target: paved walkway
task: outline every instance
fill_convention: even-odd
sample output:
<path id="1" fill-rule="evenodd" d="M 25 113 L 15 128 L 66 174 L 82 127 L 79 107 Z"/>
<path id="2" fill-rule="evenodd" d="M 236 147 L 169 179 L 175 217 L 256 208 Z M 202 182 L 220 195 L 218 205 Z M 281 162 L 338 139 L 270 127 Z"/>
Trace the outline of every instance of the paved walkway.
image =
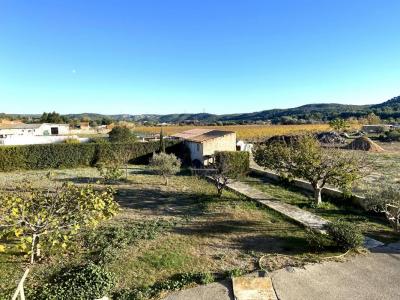
<path id="1" fill-rule="evenodd" d="M 335 300 L 385 300 L 400 299 L 400 242 L 398 243 L 374 248 L 370 254 L 356 256 L 345 262 L 330 262 L 308 265 L 303 268 L 292 268 L 275 271 L 271 275 L 276 294 L 280 300 L 308 300 L 312 299 Z M 171 294 L 164 300 L 234 300 L 232 292 L 232 286 L 230 282 L 223 282 L 194 288 Z"/>
<path id="2" fill-rule="evenodd" d="M 304 210 L 292 205 L 288 204 L 276 199 L 261 191 L 243 182 L 235 181 L 227 185 L 228 188 L 249 198 L 255 200 L 264 205 L 280 213 L 301 224 L 306 227 L 311 228 L 322 233 L 326 232 L 324 228 L 328 221 L 310 212 Z M 380 246 L 385 245 L 381 242 L 368 237 L 365 237 L 364 245 L 367 249 L 371 249 Z"/>
<path id="3" fill-rule="evenodd" d="M 324 232 L 324 227 L 328 222 L 328 221 L 314 214 L 307 211 L 301 209 L 295 206 L 288 204 L 276 199 L 257 189 L 243 182 L 236 181 L 228 184 L 228 188 L 249 198 L 255 200 L 264 205 L 288 217 L 305 226 L 319 231 Z"/>

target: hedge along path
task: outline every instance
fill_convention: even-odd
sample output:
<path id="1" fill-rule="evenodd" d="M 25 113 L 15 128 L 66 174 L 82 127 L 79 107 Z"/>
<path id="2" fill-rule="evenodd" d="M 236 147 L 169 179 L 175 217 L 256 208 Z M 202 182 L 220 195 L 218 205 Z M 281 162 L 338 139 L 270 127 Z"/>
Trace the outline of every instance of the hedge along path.
<path id="1" fill-rule="evenodd" d="M 159 140 L 152 142 L 114 143 L 93 143 L 71 144 L 42 144 L 14 146 L 0 146 L 0 171 L 7 172 L 7 171 L 26 170 L 61 168 L 70 168 L 86 166 L 93 166 L 98 163 L 105 163 L 115 161 L 121 162 L 122 158 L 126 158 L 130 161 L 141 161 L 145 162 L 155 152 L 159 151 L 160 147 Z M 175 141 L 166 141 L 166 152 L 179 154 L 181 151 L 182 143 Z"/>
<path id="2" fill-rule="evenodd" d="M 306 227 L 323 234 L 326 234 L 325 226 L 330 222 L 310 212 L 301 209 L 295 206 L 282 202 L 263 192 L 245 183 L 238 181 L 227 183 L 227 188 L 234 192 L 240 194 L 282 214 L 283 215 Z M 384 245 L 383 243 L 365 236 L 364 245 L 365 248 L 370 249 Z"/>

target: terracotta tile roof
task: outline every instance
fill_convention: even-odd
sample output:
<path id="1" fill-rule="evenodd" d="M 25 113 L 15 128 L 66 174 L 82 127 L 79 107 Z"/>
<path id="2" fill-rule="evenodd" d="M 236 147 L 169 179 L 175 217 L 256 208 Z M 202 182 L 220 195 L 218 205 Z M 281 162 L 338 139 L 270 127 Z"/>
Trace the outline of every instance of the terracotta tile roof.
<path id="1" fill-rule="evenodd" d="M 195 142 L 201 143 L 205 141 L 217 138 L 222 137 L 229 134 L 233 134 L 236 132 L 230 131 L 226 131 L 210 129 L 192 129 L 194 130 L 189 130 L 184 132 L 173 135 L 173 137 L 185 139 L 185 140 Z"/>

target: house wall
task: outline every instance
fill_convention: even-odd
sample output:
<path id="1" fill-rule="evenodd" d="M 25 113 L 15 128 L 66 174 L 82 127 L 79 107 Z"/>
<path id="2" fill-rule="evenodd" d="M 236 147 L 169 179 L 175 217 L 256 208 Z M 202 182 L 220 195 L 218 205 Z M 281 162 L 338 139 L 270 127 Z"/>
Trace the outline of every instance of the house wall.
<path id="1" fill-rule="evenodd" d="M 38 131 L 37 129 L 35 136 L 36 135 L 43 135 L 47 136 L 48 135 L 52 135 L 51 132 L 51 128 L 58 128 L 58 134 L 55 135 L 65 135 L 69 134 L 69 127 L 68 125 L 50 124 L 42 124 Z"/>
<path id="2" fill-rule="evenodd" d="M 208 140 L 201 143 L 187 141 L 186 144 L 190 150 L 191 156 L 192 161 L 196 159 L 205 164 L 208 163 L 204 161 L 204 156 L 209 156 L 213 155 L 217 151 L 236 151 L 236 133 L 232 133 L 224 136 Z"/>
<path id="3" fill-rule="evenodd" d="M 203 163 L 203 146 L 201 143 L 197 143 L 188 141 L 186 141 L 186 144 L 190 151 L 191 156 L 191 160 L 193 161 L 197 159 L 198 160 L 202 163 Z"/>
<path id="4" fill-rule="evenodd" d="M 5 138 L 0 138 L 0 145 L 25 145 L 40 144 L 44 144 L 61 143 L 68 139 L 76 139 L 83 143 L 89 142 L 90 138 L 79 138 L 76 136 L 38 136 L 14 135 L 10 135 Z"/>
<path id="5" fill-rule="evenodd" d="M 17 129 L 11 128 L 0 128 L 0 136 L 6 137 L 7 136 L 47 136 L 52 135 L 51 132 L 51 128 L 55 127 L 58 128 L 58 134 L 55 135 L 67 135 L 70 133 L 69 130 L 69 125 L 51 124 L 42 124 L 40 127 L 36 128 Z"/>

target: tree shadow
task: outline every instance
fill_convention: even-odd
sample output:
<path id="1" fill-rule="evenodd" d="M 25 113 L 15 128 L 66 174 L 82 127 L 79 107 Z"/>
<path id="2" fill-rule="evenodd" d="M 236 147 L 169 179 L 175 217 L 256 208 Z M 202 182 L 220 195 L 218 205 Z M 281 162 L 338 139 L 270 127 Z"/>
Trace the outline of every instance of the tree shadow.
<path id="1" fill-rule="evenodd" d="M 140 184 L 135 186 L 136 187 L 130 188 L 126 186 L 119 188 L 116 197 L 119 204 L 124 208 L 140 210 L 142 212 L 158 215 L 181 216 L 197 216 L 203 214 L 207 207 L 208 203 L 215 201 L 215 196 L 197 193 L 181 191 L 177 192 L 167 191 L 161 190 L 161 188 L 140 188 Z"/>

